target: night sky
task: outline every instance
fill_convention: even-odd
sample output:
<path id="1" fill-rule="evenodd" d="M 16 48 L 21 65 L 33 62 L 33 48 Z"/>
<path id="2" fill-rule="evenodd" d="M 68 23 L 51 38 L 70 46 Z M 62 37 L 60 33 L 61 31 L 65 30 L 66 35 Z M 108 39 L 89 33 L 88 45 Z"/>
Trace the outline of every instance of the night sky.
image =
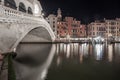
<path id="1" fill-rule="evenodd" d="M 112 19 L 117 18 L 115 17 L 120 17 L 120 4 L 119 0 L 40 0 L 41 4 L 43 8 L 43 13 L 44 11 L 45 15 L 52 14 L 50 13 L 56 14 L 57 9 L 60 8 L 61 8 L 62 12 L 63 17 L 64 16 L 68 16 L 75 17 L 77 19 L 82 21 L 82 23 L 90 23 L 91 21 L 98 20 L 102 20 L 103 18 Z"/>

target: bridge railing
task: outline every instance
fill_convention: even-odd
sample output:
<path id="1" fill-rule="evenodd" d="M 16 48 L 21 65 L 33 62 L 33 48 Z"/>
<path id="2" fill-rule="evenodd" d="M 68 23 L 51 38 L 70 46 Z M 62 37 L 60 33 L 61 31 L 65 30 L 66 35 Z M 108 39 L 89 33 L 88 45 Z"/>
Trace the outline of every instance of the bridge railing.
<path id="1" fill-rule="evenodd" d="M 34 21 L 38 21 L 43 18 L 42 15 L 38 17 L 36 17 L 32 15 L 26 13 L 16 10 L 13 9 L 2 5 L 0 5 L 0 17 L 14 19 L 18 19 L 27 20 L 25 19 L 33 21 L 34 19 Z"/>

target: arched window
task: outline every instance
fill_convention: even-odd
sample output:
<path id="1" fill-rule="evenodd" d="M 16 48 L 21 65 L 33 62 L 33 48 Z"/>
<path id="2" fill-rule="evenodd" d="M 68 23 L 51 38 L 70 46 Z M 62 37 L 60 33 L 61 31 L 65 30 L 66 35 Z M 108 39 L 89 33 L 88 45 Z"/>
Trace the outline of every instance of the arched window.
<path id="1" fill-rule="evenodd" d="M 28 7 L 28 14 L 33 14 L 31 7 Z"/>
<path id="2" fill-rule="evenodd" d="M 4 5 L 11 8 L 16 9 L 17 9 L 16 4 L 14 0 L 4 0 Z"/>
<path id="3" fill-rule="evenodd" d="M 19 4 L 19 11 L 26 12 L 26 8 L 24 4 L 21 2 Z"/>

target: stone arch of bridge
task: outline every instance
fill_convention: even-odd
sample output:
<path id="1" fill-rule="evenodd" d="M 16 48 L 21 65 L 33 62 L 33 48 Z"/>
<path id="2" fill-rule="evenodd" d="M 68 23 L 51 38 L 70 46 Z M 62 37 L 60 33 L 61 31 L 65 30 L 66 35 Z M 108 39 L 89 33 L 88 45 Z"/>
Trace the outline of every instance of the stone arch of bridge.
<path id="1" fill-rule="evenodd" d="M 26 7 L 24 3 L 20 2 L 19 5 L 19 11 L 25 12 L 26 14 L 27 9 L 26 11 Z"/>
<path id="2" fill-rule="evenodd" d="M 19 4 L 21 3 L 25 3 L 24 4 L 26 8 L 27 11 L 28 7 L 30 7 L 33 11 L 34 7 L 34 4 L 31 3 L 25 0 L 15 0 L 16 3 L 19 8 Z"/>
<path id="3" fill-rule="evenodd" d="M 17 9 L 16 3 L 15 0 L 4 0 L 4 5 L 13 9 Z"/>
<path id="4" fill-rule="evenodd" d="M 46 28 L 42 27 L 37 27 L 31 30 L 22 38 L 21 42 L 51 42 L 52 40 L 52 39 L 49 32 Z"/>
<path id="5" fill-rule="evenodd" d="M 10 52 L 13 52 L 15 49 L 16 51 L 16 49 L 20 42 L 27 42 L 28 39 L 28 42 L 34 42 L 34 41 L 38 42 L 40 39 L 40 42 L 53 42 L 55 40 L 55 36 L 52 36 L 51 30 L 46 26 L 37 26 L 39 27 L 35 27 L 30 29 L 21 36 L 15 43 L 11 49 Z M 36 38 L 38 39 L 35 39 Z M 33 39 L 33 40 L 32 41 L 32 39 Z"/>
<path id="6" fill-rule="evenodd" d="M 33 14 L 33 11 L 31 7 L 28 7 L 28 14 Z"/>

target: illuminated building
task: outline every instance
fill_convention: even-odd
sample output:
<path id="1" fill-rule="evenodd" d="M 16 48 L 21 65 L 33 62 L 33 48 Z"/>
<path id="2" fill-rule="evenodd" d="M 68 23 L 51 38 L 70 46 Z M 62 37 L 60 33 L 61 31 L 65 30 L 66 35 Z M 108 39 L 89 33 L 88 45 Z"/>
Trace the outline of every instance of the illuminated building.
<path id="1" fill-rule="evenodd" d="M 117 18 L 113 20 L 108 20 L 104 19 L 104 21 L 100 22 L 101 21 L 96 21 L 89 24 L 88 27 L 88 36 L 93 38 L 99 36 L 107 38 L 107 37 L 111 37 L 115 38 L 119 36 L 120 34 L 120 19 L 118 18 Z"/>
<path id="2" fill-rule="evenodd" d="M 59 36 L 62 37 L 66 37 L 68 35 L 73 38 L 78 38 L 87 36 L 86 35 L 86 26 L 81 24 L 80 21 L 77 20 L 72 17 L 64 17 L 66 18 L 62 21 L 59 21 L 57 25 L 58 25 L 57 28 L 58 26 L 57 30 L 58 29 L 57 31 Z"/>
<path id="3" fill-rule="evenodd" d="M 88 35 L 89 37 L 93 37 L 93 38 L 98 36 L 105 37 L 106 31 L 106 27 L 104 22 L 96 21 L 91 23 L 88 25 Z"/>

